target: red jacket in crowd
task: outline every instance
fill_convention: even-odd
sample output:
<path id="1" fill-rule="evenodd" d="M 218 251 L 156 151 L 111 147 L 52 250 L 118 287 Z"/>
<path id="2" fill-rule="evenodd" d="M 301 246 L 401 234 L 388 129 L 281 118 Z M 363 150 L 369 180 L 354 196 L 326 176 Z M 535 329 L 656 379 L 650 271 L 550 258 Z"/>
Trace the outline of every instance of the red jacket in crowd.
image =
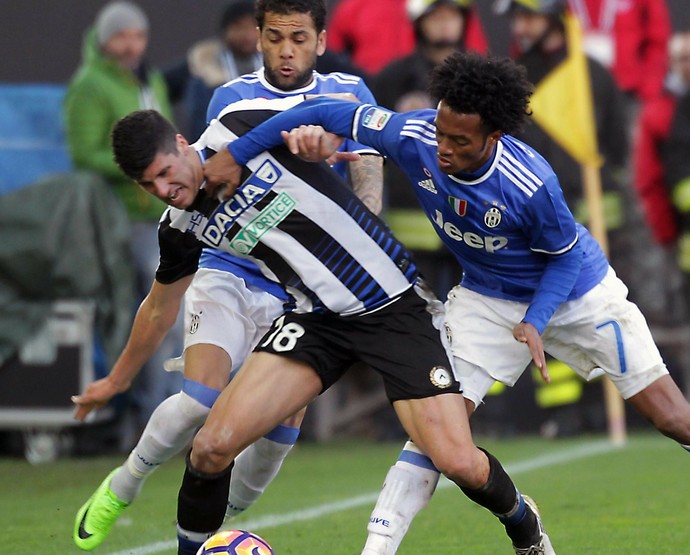
<path id="1" fill-rule="evenodd" d="M 353 63 L 371 75 L 375 75 L 390 62 L 401 57 L 411 54 L 415 47 L 415 37 L 413 25 L 407 14 L 405 0 L 341 0 L 336 6 L 328 27 L 327 44 L 330 50 L 348 55 Z M 479 52 L 486 52 L 488 44 L 478 17 L 468 18 L 466 33 L 466 47 Z"/>
<path id="2" fill-rule="evenodd" d="M 635 186 L 642 202 L 646 218 L 656 240 L 663 245 L 673 244 L 679 236 L 675 210 L 670 199 L 671 191 L 671 184 L 667 183 L 666 175 L 661 156 L 661 148 L 671 132 L 676 112 L 677 97 L 667 92 L 644 104 L 638 122 L 637 136 L 634 151 L 634 174 Z"/>

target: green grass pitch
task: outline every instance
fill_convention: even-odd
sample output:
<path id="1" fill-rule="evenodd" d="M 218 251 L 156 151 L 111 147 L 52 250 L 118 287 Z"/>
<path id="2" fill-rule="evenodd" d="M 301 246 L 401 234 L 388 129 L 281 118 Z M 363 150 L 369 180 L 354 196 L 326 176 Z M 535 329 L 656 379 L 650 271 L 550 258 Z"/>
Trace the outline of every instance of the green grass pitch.
<path id="1" fill-rule="evenodd" d="M 491 450 L 504 463 L 521 490 L 531 495 L 540 505 L 544 521 L 558 555 L 593 554 L 677 555 L 690 552 L 688 477 L 690 455 L 671 441 L 651 433 L 631 435 L 624 447 L 613 448 L 603 436 L 551 441 L 535 438 L 500 440 L 477 439 L 477 443 Z M 272 486 L 250 511 L 224 528 L 250 528 L 270 542 L 278 555 L 358 555 L 364 542 L 366 522 L 386 471 L 402 445 L 398 443 L 375 444 L 361 440 L 348 440 L 325 444 L 298 443 Z M 123 457 L 111 458 L 66 459 L 44 466 L 32 466 L 20 459 L 0 459 L 0 510 L 3 532 L 1 553 L 11 555 L 60 555 L 81 553 L 71 542 L 74 513 L 105 476 Z M 489 555 L 513 552 L 498 522 L 486 511 L 472 504 L 453 486 L 444 480 L 428 507 L 415 520 L 398 553 L 402 555 L 460 554 Z M 177 456 L 149 479 L 142 494 L 123 516 L 106 542 L 93 553 L 100 555 L 174 555 L 176 498 L 183 466 L 183 459 Z"/>

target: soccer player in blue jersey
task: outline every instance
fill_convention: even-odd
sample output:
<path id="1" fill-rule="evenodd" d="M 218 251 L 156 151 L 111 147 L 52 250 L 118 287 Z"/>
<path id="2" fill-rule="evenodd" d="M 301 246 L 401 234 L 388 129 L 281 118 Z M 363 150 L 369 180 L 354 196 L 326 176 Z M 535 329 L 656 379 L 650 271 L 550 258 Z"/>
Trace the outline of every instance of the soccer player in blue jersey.
<path id="1" fill-rule="evenodd" d="M 456 255 L 464 270 L 463 280 L 448 295 L 445 326 L 450 338 L 456 374 L 462 386 L 468 413 L 474 411 L 496 380 L 512 386 L 532 359 L 547 380 L 544 351 L 568 364 L 586 380 L 604 371 L 636 410 L 662 432 L 690 452 L 690 406 L 668 372 L 639 308 L 627 300 L 627 289 L 609 265 L 600 247 L 585 228 L 575 222 L 565 203 L 556 175 L 537 152 L 511 136 L 527 119 L 531 88 L 520 68 L 509 61 L 459 53 L 451 56 L 433 72 L 430 93 L 440 100 L 437 109 L 398 114 L 378 107 L 337 101 L 310 101 L 275 117 L 232 144 L 206 170 L 212 181 L 236 182 L 236 165 L 278 142 L 281 130 L 292 151 L 312 160 L 328 155 L 340 140 L 331 134 L 353 137 L 390 157 L 408 174 L 421 205 L 448 248 Z M 421 451 L 409 442 L 388 476 L 373 515 L 365 554 L 394 554 L 413 516 L 426 502 L 435 483 L 433 466 Z"/>
<path id="2" fill-rule="evenodd" d="M 292 301 L 215 403 L 205 423 L 195 437 L 178 500 L 178 526 L 197 535 L 213 533 L 222 523 L 234 458 L 247 445 L 297 411 L 340 378 L 353 362 L 362 361 L 382 375 L 386 392 L 405 429 L 434 464 L 459 485 L 469 498 L 492 511 L 501 521 L 517 552 L 554 553 L 533 502 L 520 494 L 495 457 L 473 445 L 466 410 L 433 314 L 434 299 L 425 293 L 410 255 L 385 226 L 337 177 L 327 165 L 304 164 L 283 148 L 273 149 L 247 161 L 244 184 L 222 204 L 205 190 L 202 162 L 225 150 L 226 145 L 271 114 L 265 103 L 282 102 L 259 99 L 230 105 L 192 148 L 161 115 L 151 111 L 136 112 L 118 122 L 113 132 L 114 154 L 122 170 L 148 191 L 172 205 L 161 223 L 161 268 L 185 274 L 196 271 L 202 243 L 255 260 L 266 277 L 284 286 Z M 178 543 L 179 555 L 194 554 L 191 542 Z"/>
<path id="3" fill-rule="evenodd" d="M 164 462 L 188 444 L 228 380 L 232 369 L 238 369 L 250 351 L 282 311 L 288 296 L 280 285 L 266 279 L 253 262 L 216 249 L 208 249 L 203 252 L 194 278 L 160 273 L 150 293 L 138 312 L 128 345 L 108 376 L 89 385 L 86 391 L 73 399 L 77 405 L 76 418 L 83 419 L 95 407 L 103 405 L 115 395 L 127 389 L 154 346 L 158 344 L 168 329 L 169 313 L 185 295 L 185 348 L 183 360 L 170 361 L 185 372 L 183 390 L 165 401 L 156 409 L 126 462 L 108 475 L 97 490 L 78 512 L 75 519 L 74 541 L 81 549 L 93 549 L 104 541 L 116 520 L 138 495 L 146 478 Z M 215 118 L 226 105 L 245 98 L 280 98 L 308 94 L 345 94 L 373 103 L 373 96 L 359 77 L 340 73 L 323 75 L 314 71 L 317 57 L 324 52 L 326 9 L 323 0 L 260 0 L 256 5 L 256 17 L 260 32 L 259 47 L 263 54 L 264 69 L 229 82 L 217 90 L 208 110 L 209 121 Z M 237 458 L 230 488 L 227 509 L 228 516 L 234 516 L 254 503 L 274 477 L 298 436 L 303 412 L 293 416 L 251 446 Z M 376 213 L 381 210 L 382 157 L 372 149 L 349 141 L 342 149 L 360 153 L 360 158 L 338 168 L 345 176 L 349 170 L 350 182 L 357 195 Z M 189 536 L 183 529 L 180 536 Z"/>

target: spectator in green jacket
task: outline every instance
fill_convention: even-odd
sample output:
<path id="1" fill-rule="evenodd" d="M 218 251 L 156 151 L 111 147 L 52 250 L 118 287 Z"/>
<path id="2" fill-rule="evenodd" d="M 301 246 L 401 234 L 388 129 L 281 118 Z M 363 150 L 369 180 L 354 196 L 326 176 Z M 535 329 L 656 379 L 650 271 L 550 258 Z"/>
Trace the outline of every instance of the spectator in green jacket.
<path id="1" fill-rule="evenodd" d="M 125 208 L 130 221 L 130 243 L 133 264 L 137 277 L 136 288 L 139 298 L 133 299 L 132 310 L 136 307 L 150 288 L 158 261 L 157 223 L 166 205 L 137 187 L 117 167 L 112 157 L 110 135 L 113 124 L 127 114 L 139 109 L 155 109 L 168 116 L 172 115 L 167 89 L 161 72 L 150 67 L 144 59 L 148 43 L 148 19 L 140 7 L 130 1 L 115 1 L 105 5 L 97 15 L 94 25 L 86 32 L 83 45 L 83 61 L 69 84 L 64 107 L 65 122 L 69 149 L 75 168 L 96 172 L 108 181 Z M 181 378 L 177 375 L 170 375 L 162 371 L 164 360 L 180 353 L 182 349 L 181 322 L 178 334 L 169 335 L 168 345 L 164 344 L 132 389 L 132 395 L 135 425 L 143 427 L 154 408 L 171 394 L 180 390 Z M 128 449 L 136 438 L 131 436 L 123 441 L 122 449 Z"/>
<path id="2" fill-rule="evenodd" d="M 87 31 L 83 45 L 83 60 L 68 88 L 65 104 L 66 127 L 70 153 L 75 167 L 91 170 L 106 177 L 112 184 L 132 220 L 158 220 L 164 208 L 163 202 L 151 202 L 151 196 L 131 185 L 131 181 L 117 167 L 112 157 L 110 138 L 111 127 L 120 118 L 135 110 L 152 108 L 170 116 L 171 112 L 164 80 L 159 72 L 149 67 L 144 60 L 148 39 L 148 21 L 142 10 L 134 4 L 118 1 L 106 5 L 98 15 L 94 26 Z"/>

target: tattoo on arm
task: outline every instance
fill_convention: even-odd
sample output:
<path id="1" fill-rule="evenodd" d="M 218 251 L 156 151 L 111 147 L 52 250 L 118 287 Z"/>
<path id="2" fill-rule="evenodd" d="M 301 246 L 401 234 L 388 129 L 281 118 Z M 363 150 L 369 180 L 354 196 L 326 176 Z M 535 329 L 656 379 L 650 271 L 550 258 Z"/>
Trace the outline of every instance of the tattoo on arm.
<path id="1" fill-rule="evenodd" d="M 360 160 L 349 162 L 350 179 L 353 191 L 364 204 L 375 214 L 379 214 L 382 209 L 383 175 L 383 157 L 375 155 L 362 155 Z"/>

